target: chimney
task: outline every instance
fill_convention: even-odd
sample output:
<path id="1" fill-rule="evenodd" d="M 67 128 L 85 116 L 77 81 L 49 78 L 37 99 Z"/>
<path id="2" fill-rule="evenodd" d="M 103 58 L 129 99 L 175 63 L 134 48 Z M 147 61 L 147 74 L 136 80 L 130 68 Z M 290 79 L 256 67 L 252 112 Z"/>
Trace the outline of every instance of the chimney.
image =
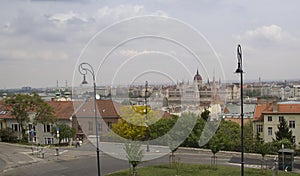
<path id="1" fill-rule="evenodd" d="M 261 104 L 262 98 L 263 97 L 257 97 L 257 104 Z"/>
<path id="2" fill-rule="evenodd" d="M 278 106 L 277 101 L 273 101 L 273 112 L 278 112 Z"/>

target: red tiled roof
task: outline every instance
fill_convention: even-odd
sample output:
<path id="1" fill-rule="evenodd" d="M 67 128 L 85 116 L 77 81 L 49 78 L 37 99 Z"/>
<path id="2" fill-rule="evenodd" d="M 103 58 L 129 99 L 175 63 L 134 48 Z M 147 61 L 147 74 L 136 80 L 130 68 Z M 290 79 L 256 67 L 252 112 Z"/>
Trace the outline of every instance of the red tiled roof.
<path id="1" fill-rule="evenodd" d="M 101 101 L 97 101 L 97 106 L 100 113 L 102 117 L 119 117 L 118 112 L 117 114 L 116 108 L 117 108 L 121 105 L 117 103 L 112 101 L 113 100 L 99 100 Z"/>
<path id="2" fill-rule="evenodd" d="M 114 102 L 111 100 L 97 100 L 96 102 L 98 114 L 99 112 L 103 119 L 104 118 L 119 118 L 116 108 L 118 105 L 118 103 Z M 76 116 L 79 117 L 91 117 L 95 115 L 94 112 L 94 102 L 93 100 L 89 100 L 85 102 L 80 101 L 76 102 L 76 101 L 73 102 Z"/>
<path id="3" fill-rule="evenodd" d="M 300 113 L 300 104 L 278 104 L 278 112 L 285 113 Z"/>
<path id="4" fill-rule="evenodd" d="M 68 119 L 73 116 L 74 110 L 72 101 L 51 101 L 46 103 L 48 104 L 52 107 L 54 111 L 54 115 L 60 119 Z"/>
<path id="5" fill-rule="evenodd" d="M 3 101 L 0 101 L 0 119 L 9 119 L 14 117 L 11 115 L 11 113 L 8 108 L 4 105 Z"/>
<path id="6" fill-rule="evenodd" d="M 266 103 L 262 104 L 257 104 L 255 107 L 253 119 L 255 121 L 259 121 L 263 120 L 263 116 L 262 113 L 266 108 L 267 107 Z"/>
<path id="7" fill-rule="evenodd" d="M 261 103 L 256 105 L 254 113 L 254 120 L 257 121 L 262 121 L 263 119 L 263 115 L 266 114 L 300 114 L 300 104 L 291 102 L 292 103 L 273 103 L 275 102 L 270 103 L 266 102 L 267 103 Z M 273 108 L 274 106 L 276 110 L 274 112 Z M 277 107 L 277 108 L 275 107 L 276 105 Z"/>
<path id="8" fill-rule="evenodd" d="M 90 117 L 94 116 L 94 104 L 93 100 L 90 100 L 86 102 L 74 101 L 75 102 L 69 101 L 53 101 L 47 102 L 54 110 L 54 115 L 60 119 L 68 119 L 74 115 L 75 115 L 79 117 Z M 101 114 L 102 118 L 118 118 L 120 117 L 118 112 L 116 111 L 121 108 L 121 104 L 118 103 L 111 100 L 97 100 L 97 109 L 100 114 Z M 3 111 L 7 111 L 6 115 L 0 113 L 0 119 L 14 118 L 8 110 L 6 106 L 3 105 L 3 102 L 0 101 L 0 112 Z M 160 110 L 160 115 L 164 118 L 170 118 L 172 117 L 169 113 L 161 111 Z"/>
<path id="9" fill-rule="evenodd" d="M 91 101 L 85 102 L 83 106 L 79 108 L 79 104 L 77 103 L 81 103 L 83 102 L 62 101 L 49 101 L 51 102 L 47 102 L 54 110 L 54 115 L 60 119 L 68 119 L 74 115 L 85 115 L 83 116 L 87 117 L 95 115 L 93 111 L 94 107 L 93 101 Z M 97 102 L 98 110 L 103 118 L 111 118 L 113 117 L 118 118 L 119 116 L 116 110 L 115 106 L 118 106 L 118 103 L 114 102 L 111 100 L 97 100 Z M 0 119 L 3 119 L 14 118 L 11 114 L 7 107 L 2 104 L 4 103 L 0 101 L 0 112 L 2 111 L 7 111 L 7 113 L 6 114 L 2 114 L 0 113 Z M 74 107 L 75 108 L 79 111 L 75 113 Z"/>

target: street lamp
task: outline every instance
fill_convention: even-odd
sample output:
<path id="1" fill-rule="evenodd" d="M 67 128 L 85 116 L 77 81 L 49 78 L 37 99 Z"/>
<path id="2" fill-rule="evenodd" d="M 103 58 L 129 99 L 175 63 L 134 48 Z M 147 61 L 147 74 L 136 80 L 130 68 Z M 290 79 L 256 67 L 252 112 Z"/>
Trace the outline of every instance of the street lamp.
<path id="1" fill-rule="evenodd" d="M 242 51 L 240 43 L 239 45 L 238 43 L 237 50 L 238 67 L 235 72 L 236 73 L 240 73 L 240 91 L 241 109 L 241 115 L 240 113 L 241 121 L 241 175 L 244 176 L 244 122 L 243 105 L 243 75 L 242 60 Z"/>
<path id="2" fill-rule="evenodd" d="M 96 99 L 96 87 L 95 74 L 93 68 L 90 64 L 84 62 L 79 65 L 79 71 L 82 76 L 83 74 L 83 79 L 82 84 L 88 84 L 88 82 L 86 80 L 86 76 L 88 72 L 92 74 L 93 80 L 93 86 L 94 90 L 93 94 L 94 104 L 94 116 L 95 120 L 96 134 L 96 144 L 97 162 L 97 166 L 98 176 L 101 176 L 100 165 L 99 147 L 99 142 L 98 127 L 97 116 Z"/>
<path id="3" fill-rule="evenodd" d="M 149 134 L 148 119 L 148 114 L 147 116 L 148 112 L 147 100 L 148 92 L 148 81 L 146 81 L 145 84 L 145 116 L 146 120 L 145 118 L 146 128 L 146 133 L 147 147 L 146 151 L 148 152 L 150 151 L 149 146 Z"/>

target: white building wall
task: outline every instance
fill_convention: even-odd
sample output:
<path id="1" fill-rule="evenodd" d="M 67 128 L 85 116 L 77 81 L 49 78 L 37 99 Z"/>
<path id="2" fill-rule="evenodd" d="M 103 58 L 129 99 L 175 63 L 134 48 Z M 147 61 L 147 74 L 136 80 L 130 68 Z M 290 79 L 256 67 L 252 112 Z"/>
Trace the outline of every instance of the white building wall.
<path id="1" fill-rule="evenodd" d="M 299 145 L 300 139 L 300 115 L 290 114 L 279 114 L 281 115 L 275 114 L 277 115 L 272 114 L 269 115 L 264 115 L 264 126 L 263 131 L 264 141 L 267 142 L 272 142 L 273 139 L 277 139 L 276 138 L 275 132 L 278 131 L 279 120 L 279 116 L 283 116 L 284 118 L 287 122 L 288 126 L 289 126 L 290 121 L 295 121 L 295 128 L 293 129 L 292 130 L 295 137 L 295 144 L 298 145 Z M 272 135 L 269 135 L 268 132 L 268 128 L 271 127 L 272 129 Z M 268 121 L 268 116 L 272 116 L 272 121 Z"/>

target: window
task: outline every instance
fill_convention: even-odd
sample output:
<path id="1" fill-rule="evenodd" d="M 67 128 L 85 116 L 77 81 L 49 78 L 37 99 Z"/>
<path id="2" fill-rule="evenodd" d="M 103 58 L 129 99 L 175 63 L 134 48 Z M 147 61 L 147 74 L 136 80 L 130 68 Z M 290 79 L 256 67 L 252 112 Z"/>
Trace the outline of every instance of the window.
<path id="1" fill-rule="evenodd" d="M 35 131 L 35 126 L 32 124 L 28 124 L 28 129 L 31 130 Z"/>
<path id="2" fill-rule="evenodd" d="M 268 116 L 268 121 L 271 122 L 272 120 L 272 116 Z"/>
<path id="3" fill-rule="evenodd" d="M 22 131 L 20 130 L 20 126 L 17 122 L 16 124 L 12 124 L 12 130 L 15 131 Z"/>
<path id="4" fill-rule="evenodd" d="M 261 133 L 262 131 L 263 133 L 263 125 L 257 125 L 257 132 Z"/>
<path id="5" fill-rule="evenodd" d="M 268 135 L 272 135 L 272 127 L 268 127 Z"/>
<path id="6" fill-rule="evenodd" d="M 93 130 L 93 122 L 88 122 L 88 131 L 92 132 Z"/>
<path id="7" fill-rule="evenodd" d="M 45 145 L 46 144 L 53 144 L 54 143 L 53 138 L 44 138 Z"/>
<path id="8" fill-rule="evenodd" d="M 108 125 L 107 131 L 109 131 L 112 127 L 112 122 L 107 122 L 107 127 Z"/>
<path id="9" fill-rule="evenodd" d="M 7 114 L 8 111 L 0 111 L 0 115 L 4 115 Z"/>
<path id="10" fill-rule="evenodd" d="M 44 132 L 51 132 L 52 130 L 51 131 L 52 125 L 46 124 L 44 126 Z"/>
<path id="11" fill-rule="evenodd" d="M 284 120 L 284 116 L 279 116 L 279 122 L 282 122 Z"/>
<path id="12" fill-rule="evenodd" d="M 295 129 L 295 121 L 289 121 L 289 128 Z"/>

